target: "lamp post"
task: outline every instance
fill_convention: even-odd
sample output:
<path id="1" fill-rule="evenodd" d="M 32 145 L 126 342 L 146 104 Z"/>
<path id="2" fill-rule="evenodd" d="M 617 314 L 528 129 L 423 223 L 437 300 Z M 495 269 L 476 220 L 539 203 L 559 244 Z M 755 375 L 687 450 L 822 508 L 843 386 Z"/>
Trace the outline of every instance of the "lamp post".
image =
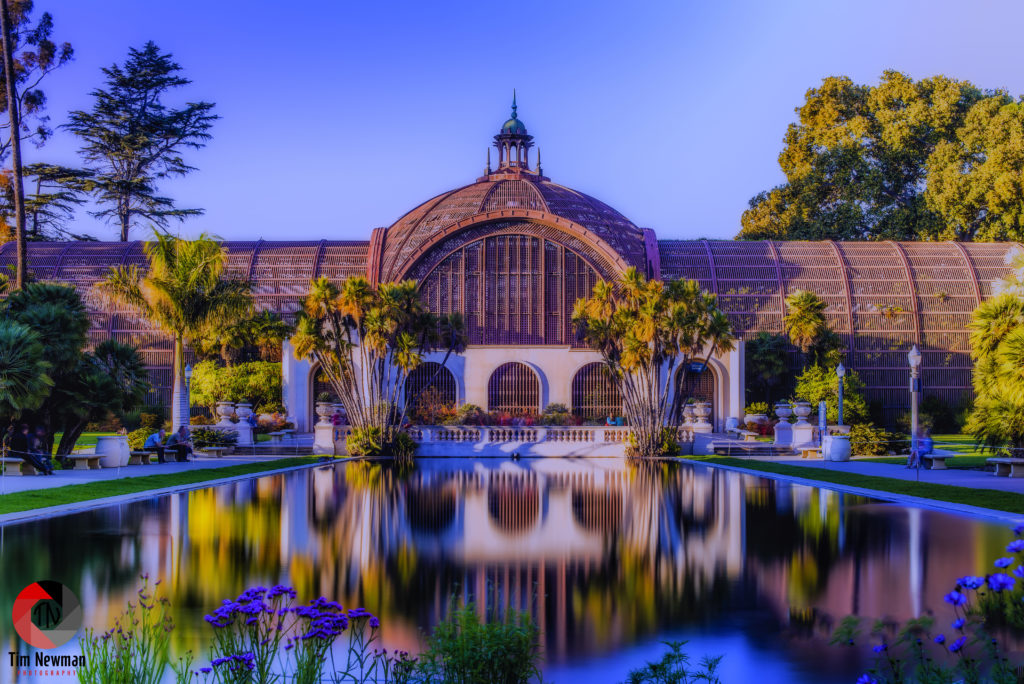
<path id="1" fill-rule="evenodd" d="M 837 417 L 837 426 L 843 426 L 843 402 L 844 378 L 846 371 L 842 363 L 839 363 L 836 369 L 836 374 L 838 378 L 838 387 L 837 394 L 838 398 Z"/>
<path id="2" fill-rule="evenodd" d="M 919 468 L 920 464 L 920 459 L 917 453 L 918 447 L 917 435 L 918 431 L 918 404 L 921 387 L 920 378 L 920 368 L 922 360 L 922 355 L 915 343 L 907 356 L 910 367 L 911 418 L 911 457 L 915 465 Z"/>
<path id="3" fill-rule="evenodd" d="M 184 376 L 186 388 L 184 400 L 185 405 L 184 410 L 185 423 L 186 425 L 190 424 L 190 383 L 193 372 L 191 365 L 186 364 L 184 371 Z"/>

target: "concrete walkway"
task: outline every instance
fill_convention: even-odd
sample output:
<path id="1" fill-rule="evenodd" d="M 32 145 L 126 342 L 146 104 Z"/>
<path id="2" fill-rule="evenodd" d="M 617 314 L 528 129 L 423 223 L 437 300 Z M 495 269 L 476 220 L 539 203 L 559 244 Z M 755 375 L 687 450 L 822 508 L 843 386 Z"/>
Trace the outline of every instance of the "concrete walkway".
<path id="1" fill-rule="evenodd" d="M 162 464 L 138 465 L 96 470 L 57 470 L 53 476 L 36 475 L 32 476 L 0 475 L 0 495 L 25 491 L 46 489 L 84 483 L 154 475 L 169 474 L 252 463 L 264 463 L 286 458 L 294 458 L 294 454 L 282 455 L 235 455 L 218 458 L 200 456 L 192 461 L 183 463 L 174 462 Z"/>
<path id="2" fill-rule="evenodd" d="M 752 458 L 748 460 L 768 461 L 781 464 L 863 475 L 884 477 L 909 481 L 916 481 L 978 489 L 991 489 L 1024 494 L 1024 478 L 996 477 L 993 473 L 980 470 L 952 469 L 939 470 L 909 469 L 902 465 L 866 462 L 856 459 L 846 462 L 836 462 L 813 459 Z"/>

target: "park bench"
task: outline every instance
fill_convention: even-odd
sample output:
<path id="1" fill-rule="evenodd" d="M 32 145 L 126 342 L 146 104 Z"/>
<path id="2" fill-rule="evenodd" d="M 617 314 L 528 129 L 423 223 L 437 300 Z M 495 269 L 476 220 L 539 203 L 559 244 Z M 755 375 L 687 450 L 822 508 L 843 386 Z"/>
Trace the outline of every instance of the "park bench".
<path id="1" fill-rule="evenodd" d="M 806 458 L 817 459 L 822 457 L 822 451 L 820 447 L 805 447 L 800 449 L 801 453 L 801 458 L 808 459 Z"/>
<path id="2" fill-rule="evenodd" d="M 1003 476 L 1011 478 L 1017 478 L 1024 477 L 1024 458 L 998 457 L 996 458 L 990 458 L 986 459 L 986 463 L 991 464 L 995 466 L 995 476 Z"/>
<path id="3" fill-rule="evenodd" d="M 280 431 L 276 432 L 271 432 L 267 433 L 270 438 L 270 442 L 273 444 L 281 444 L 284 436 L 286 432 Z"/>
<path id="4" fill-rule="evenodd" d="M 743 441 L 750 442 L 757 441 L 758 433 L 756 432 L 737 427 L 735 428 L 729 428 L 727 432 L 734 434 Z"/>
<path id="5" fill-rule="evenodd" d="M 921 456 L 921 461 L 925 469 L 934 470 L 947 469 L 946 460 L 954 458 L 957 454 L 944 450 L 933 450 L 932 452 Z"/>
<path id="6" fill-rule="evenodd" d="M 157 452 L 147 450 L 135 450 L 130 452 L 130 457 L 127 465 L 146 465 L 150 464 L 152 455 Z"/>
<path id="7" fill-rule="evenodd" d="M 200 449 L 200 451 L 206 454 L 214 456 L 217 458 L 221 458 L 224 452 L 228 450 L 229 447 L 206 446 Z"/>
<path id="8" fill-rule="evenodd" d="M 72 469 L 80 470 L 95 469 L 100 469 L 100 455 L 92 454 L 69 454 L 65 459 L 72 461 Z"/>
<path id="9" fill-rule="evenodd" d="M 35 469 L 21 458 L 13 457 L 9 457 L 0 458 L 0 466 L 3 470 L 4 475 L 8 475 L 19 476 L 27 474 L 36 474 Z M 23 464 L 32 468 L 31 472 L 26 473 L 22 468 Z"/>

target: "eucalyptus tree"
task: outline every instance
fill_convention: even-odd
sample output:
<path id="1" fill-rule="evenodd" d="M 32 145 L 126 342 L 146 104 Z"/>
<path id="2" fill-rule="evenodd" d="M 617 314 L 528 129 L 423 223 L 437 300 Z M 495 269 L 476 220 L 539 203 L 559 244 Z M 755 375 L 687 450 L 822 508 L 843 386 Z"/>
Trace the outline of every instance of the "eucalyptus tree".
<path id="1" fill-rule="evenodd" d="M 96 287 L 101 295 L 145 318 L 173 339 L 173 357 L 172 424 L 175 429 L 190 422 L 183 384 L 184 346 L 220 327 L 228 326 L 251 315 L 253 304 L 249 282 L 224 277 L 226 253 L 217 241 L 204 233 L 194 240 L 180 239 L 154 230 L 154 239 L 144 246 L 148 267 L 145 271 L 133 265 L 114 267 Z"/>
<path id="2" fill-rule="evenodd" d="M 360 438 L 375 451 L 391 455 L 398 446 L 405 413 L 405 386 L 410 373 L 421 364 L 427 352 L 445 350 L 442 367 L 451 354 L 465 347 L 465 334 L 460 314 L 438 317 L 427 310 L 413 281 L 372 285 L 363 277 L 348 278 L 338 287 L 323 277 L 312 281 L 291 340 L 296 358 L 307 359 L 318 364 L 345 408 L 350 422 Z"/>
<path id="3" fill-rule="evenodd" d="M 131 48 L 123 66 L 115 64 L 102 70 L 106 78 L 105 87 L 92 91 L 94 101 L 91 111 L 71 111 L 66 128 L 82 140 L 81 154 L 88 169 L 94 173 L 93 184 L 95 199 L 103 208 L 94 215 L 116 221 L 122 241 L 127 241 L 132 226 L 142 219 L 166 228 L 170 219 L 182 220 L 202 213 L 201 209 L 178 209 L 172 199 L 159 194 L 158 185 L 163 179 L 184 176 L 196 169 L 183 159 L 184 151 L 201 149 L 211 139 L 210 130 L 218 116 L 213 113 L 214 104 L 209 102 L 189 102 L 178 108 L 169 107 L 164 99 L 169 93 L 192 82 L 181 74 L 182 67 L 150 40 L 141 49 Z"/>
<path id="4" fill-rule="evenodd" d="M 623 398 L 624 411 L 632 432 L 636 454 L 644 458 L 661 454 L 664 431 L 679 412 L 680 393 L 672 386 L 677 366 L 681 365 L 679 385 L 683 385 L 690 364 L 706 364 L 715 353 L 732 350 L 734 345 L 730 322 L 718 306 L 716 296 L 701 290 L 695 281 L 679 280 L 666 283 L 647 279 L 631 266 L 615 284 L 603 280 L 596 282 L 589 298 L 576 300 L 573 312 L 573 323 L 590 347 L 599 352 Z"/>

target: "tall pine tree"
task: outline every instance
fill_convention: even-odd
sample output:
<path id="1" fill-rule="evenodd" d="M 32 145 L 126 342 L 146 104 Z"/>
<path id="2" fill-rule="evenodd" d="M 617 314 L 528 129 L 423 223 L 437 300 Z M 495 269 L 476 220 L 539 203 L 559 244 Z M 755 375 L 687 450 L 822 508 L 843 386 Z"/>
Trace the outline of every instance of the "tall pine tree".
<path id="1" fill-rule="evenodd" d="M 94 103 L 91 111 L 73 111 L 66 127 L 83 141 L 81 152 L 87 168 L 94 174 L 91 182 L 97 201 L 103 208 L 93 215 L 115 221 L 120 227 L 120 239 L 127 242 L 132 226 L 145 219 L 165 228 L 171 218 L 182 220 L 189 216 L 201 215 L 202 209 L 178 209 L 172 199 L 158 194 L 158 182 L 166 178 L 183 176 L 196 169 L 184 161 L 182 154 L 185 150 L 202 148 L 211 137 L 209 131 L 218 116 L 212 113 L 215 104 L 207 102 L 186 103 L 182 108 L 171 108 L 162 101 L 169 91 L 188 85 L 191 81 L 181 75 L 181 66 L 150 40 L 140 49 L 131 48 L 124 64 L 102 69 L 106 79 L 104 88 L 93 91 Z"/>

